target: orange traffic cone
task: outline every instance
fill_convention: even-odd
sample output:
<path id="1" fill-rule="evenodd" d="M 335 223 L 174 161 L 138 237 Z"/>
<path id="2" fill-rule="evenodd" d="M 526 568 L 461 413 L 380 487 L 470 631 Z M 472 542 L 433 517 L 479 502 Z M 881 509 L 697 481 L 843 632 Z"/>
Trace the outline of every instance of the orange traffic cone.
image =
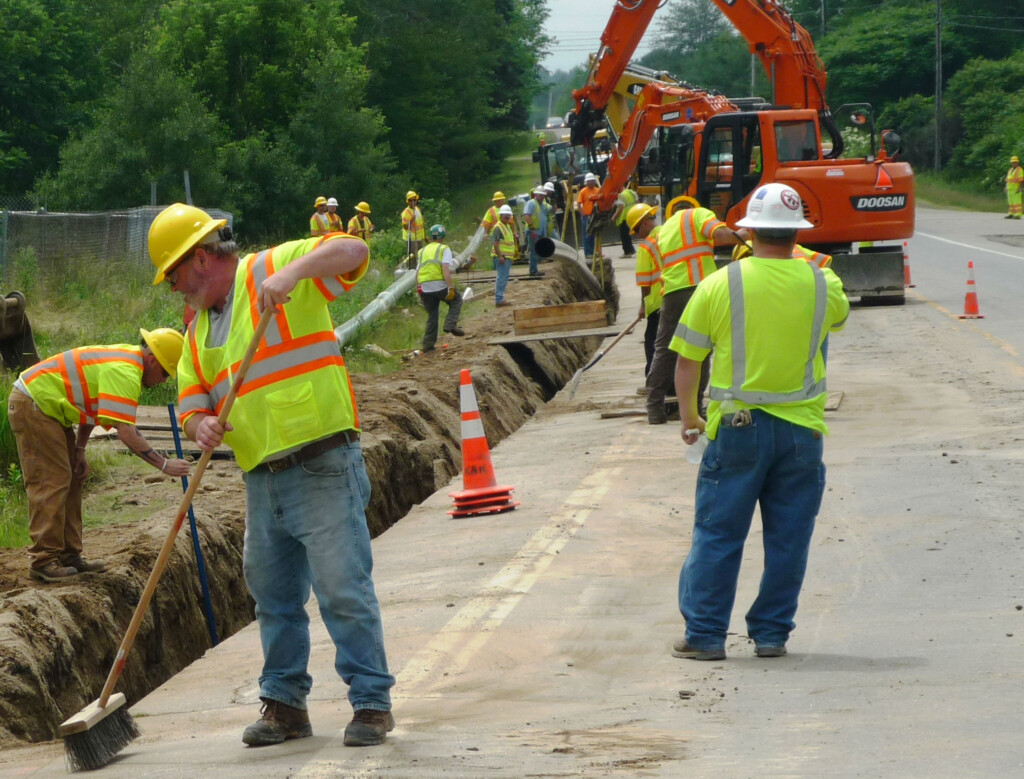
<path id="1" fill-rule="evenodd" d="M 964 311 L 958 318 L 963 319 L 979 319 L 985 317 L 980 314 L 975 286 L 974 271 L 973 261 L 968 261 L 968 272 L 967 289 L 965 298 Z"/>
<path id="2" fill-rule="evenodd" d="M 520 504 L 512 501 L 511 493 L 514 488 L 510 486 L 498 486 L 469 370 L 463 369 L 460 375 L 461 432 L 463 461 L 463 492 L 450 493 L 455 502 L 454 510 L 448 512 L 454 519 L 484 514 L 500 513 L 512 510 Z"/>
<path id="3" fill-rule="evenodd" d="M 908 247 L 908 241 L 903 241 L 903 259 L 905 283 L 905 288 L 912 288 L 917 286 L 911 282 L 911 273 L 909 264 Z"/>

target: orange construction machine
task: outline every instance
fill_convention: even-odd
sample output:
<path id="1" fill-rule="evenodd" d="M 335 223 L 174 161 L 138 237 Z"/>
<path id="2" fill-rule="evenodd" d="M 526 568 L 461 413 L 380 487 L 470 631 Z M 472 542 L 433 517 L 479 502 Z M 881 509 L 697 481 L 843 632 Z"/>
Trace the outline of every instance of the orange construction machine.
<path id="1" fill-rule="evenodd" d="M 861 158 L 843 158 L 843 138 L 825 101 L 826 73 L 808 32 L 775 0 L 712 0 L 743 35 L 769 75 L 772 92 L 769 102 L 753 98 L 732 100 L 699 88 L 651 81 L 642 87 L 634 107 L 604 162 L 605 176 L 596 203 L 594 230 L 612 213 L 617 195 L 634 176 L 641 188 L 656 177 L 663 203 L 670 204 L 676 194 L 693 198 L 733 226 L 745 215 L 747 198 L 761 183 L 778 182 L 792 186 L 802 196 L 805 218 L 815 226 L 797 236 L 801 244 L 834 255 L 833 265 L 851 297 L 898 303 L 904 300 L 903 248 L 867 245 L 877 241 L 902 241 L 912 236 L 914 228 L 914 178 L 909 164 L 895 161 L 900 138 L 886 130 L 877 152 Z M 593 136 L 607 125 L 606 110 L 632 55 L 659 5 L 659 0 L 616 2 L 585 85 L 573 93 L 577 108 L 571 124 L 571 142 L 593 154 Z M 869 104 L 856 104 L 839 109 L 870 134 L 870 149 L 875 149 L 876 138 Z"/>

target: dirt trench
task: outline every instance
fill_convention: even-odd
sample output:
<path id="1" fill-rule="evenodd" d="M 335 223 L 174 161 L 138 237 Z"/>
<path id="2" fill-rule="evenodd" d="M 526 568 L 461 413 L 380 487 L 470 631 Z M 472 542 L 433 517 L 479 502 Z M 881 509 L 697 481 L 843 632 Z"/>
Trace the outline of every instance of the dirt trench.
<path id="1" fill-rule="evenodd" d="M 440 342 L 437 350 L 410 360 L 400 372 L 386 376 L 353 376 L 363 433 L 362 444 L 373 489 L 367 519 L 373 536 L 383 533 L 420 502 L 461 472 L 459 370 L 469 368 L 491 448 L 520 427 L 571 378 L 601 344 L 598 337 L 533 342 L 508 349 L 487 344 L 488 339 L 512 333 L 512 309 L 497 310 L 488 295 L 463 310 L 467 337 Z M 25 549 L 0 551 L 0 748 L 53 739 L 61 722 L 98 696 L 175 512 L 162 508 L 147 520 L 85 531 L 86 556 L 106 560 L 106 573 L 80 576 L 64 584 L 44 585 L 28 580 Z M 206 652 L 211 644 L 188 523 L 184 525 L 116 689 L 134 703 Z M 241 568 L 244 527 L 244 484 L 234 462 L 214 460 L 205 474 L 194 504 L 218 635 L 221 641 L 253 621 L 253 605 L 245 586 Z M 560 262 L 543 266 L 547 274 L 542 281 L 514 281 L 507 294 L 516 306 L 558 304 L 594 298 L 578 266 Z M 134 487 L 133 500 L 177 507 L 181 489 L 175 480 L 157 479 Z M 607 299 L 612 320 L 619 301 L 609 266 Z M 253 674 L 258 674 L 258 658 L 253 658 Z"/>

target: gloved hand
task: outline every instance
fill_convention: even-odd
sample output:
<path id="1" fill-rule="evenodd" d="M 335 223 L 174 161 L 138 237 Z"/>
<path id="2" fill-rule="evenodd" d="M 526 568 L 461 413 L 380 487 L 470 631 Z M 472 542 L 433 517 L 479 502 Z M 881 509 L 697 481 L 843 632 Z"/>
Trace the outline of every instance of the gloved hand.
<path id="1" fill-rule="evenodd" d="M 456 291 L 454 287 L 450 287 L 447 294 L 446 299 L 445 297 L 446 302 L 450 302 L 454 299 L 456 295 Z"/>

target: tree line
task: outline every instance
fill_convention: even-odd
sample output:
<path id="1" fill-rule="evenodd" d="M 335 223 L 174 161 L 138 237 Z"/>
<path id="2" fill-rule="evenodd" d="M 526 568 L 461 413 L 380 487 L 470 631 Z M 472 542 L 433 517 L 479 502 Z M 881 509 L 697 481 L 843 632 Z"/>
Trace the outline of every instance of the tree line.
<path id="1" fill-rule="evenodd" d="M 406 189 L 434 199 L 496 171 L 513 134 L 526 128 L 530 101 L 539 88 L 538 63 L 548 43 L 542 29 L 548 12 L 544 0 L 139 0 L 126 4 L 112 0 L 0 0 L 0 196 L 30 193 L 53 210 L 102 210 L 149 204 L 153 182 L 161 205 L 185 198 L 183 171 L 188 170 L 194 202 L 232 211 L 248 239 L 292 238 L 306 221 L 316 195 L 337 196 L 344 211 L 364 199 L 385 219 L 401 210 Z"/>

